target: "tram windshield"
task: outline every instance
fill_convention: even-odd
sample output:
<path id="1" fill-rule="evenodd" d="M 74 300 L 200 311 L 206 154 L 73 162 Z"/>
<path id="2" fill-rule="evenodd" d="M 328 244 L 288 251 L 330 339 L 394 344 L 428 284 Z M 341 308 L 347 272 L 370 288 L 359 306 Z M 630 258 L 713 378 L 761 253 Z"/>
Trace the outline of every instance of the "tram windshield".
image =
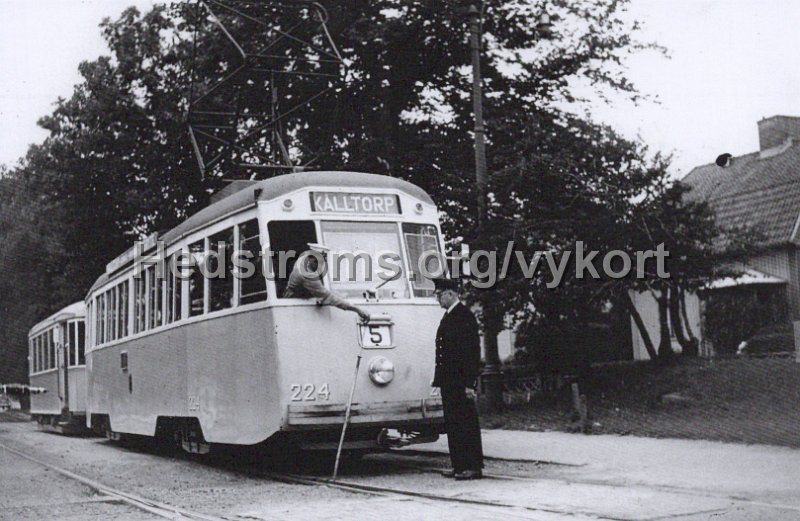
<path id="1" fill-rule="evenodd" d="M 402 227 L 410 264 L 412 286 L 415 297 L 431 297 L 434 293 L 434 286 L 429 276 L 442 276 L 444 268 L 441 264 L 441 257 L 439 249 L 439 241 L 436 226 L 422 224 L 404 223 Z"/>
<path id="2" fill-rule="evenodd" d="M 333 290 L 347 297 L 354 298 L 362 297 L 366 291 L 383 284 L 377 291 L 377 296 L 382 299 L 403 298 L 410 298 L 406 277 L 406 268 L 404 264 L 398 226 L 393 223 L 344 222 L 325 221 L 321 222 L 322 242 L 331 249 L 332 254 L 329 258 L 329 279 Z M 387 277 L 399 272 L 401 274 L 393 280 L 385 281 Z"/>

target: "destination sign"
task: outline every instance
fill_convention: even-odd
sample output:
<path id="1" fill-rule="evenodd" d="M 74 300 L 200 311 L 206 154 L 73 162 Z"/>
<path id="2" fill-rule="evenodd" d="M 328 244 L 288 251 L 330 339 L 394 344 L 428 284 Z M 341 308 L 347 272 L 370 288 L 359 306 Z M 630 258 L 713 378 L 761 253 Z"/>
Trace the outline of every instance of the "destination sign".
<path id="1" fill-rule="evenodd" d="M 311 209 L 316 212 L 337 213 L 354 213 L 388 215 L 398 215 L 402 213 L 400 205 L 399 196 L 388 194 L 376 194 L 341 192 L 311 192 Z"/>

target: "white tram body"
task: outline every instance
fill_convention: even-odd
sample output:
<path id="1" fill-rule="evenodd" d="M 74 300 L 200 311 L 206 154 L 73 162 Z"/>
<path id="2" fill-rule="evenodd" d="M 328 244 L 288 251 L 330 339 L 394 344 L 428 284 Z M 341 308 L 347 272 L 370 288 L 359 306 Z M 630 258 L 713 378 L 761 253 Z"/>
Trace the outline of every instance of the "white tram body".
<path id="1" fill-rule="evenodd" d="M 89 425 L 114 437 L 124 433 L 151 436 L 168 433 L 180 438 L 188 451 L 211 443 L 252 445 L 271 438 L 288 437 L 322 449 L 336 439 L 342 427 L 358 356 L 363 356 L 353 395 L 348 441 L 350 448 L 365 447 L 390 429 L 436 436 L 442 429 L 441 400 L 432 389 L 435 334 L 442 312 L 433 296 L 433 284 L 418 274 L 418 260 L 444 250 L 435 204 L 423 190 L 407 182 L 385 176 L 347 172 L 304 172 L 253 183 L 210 205 L 160 237 L 149 237 L 142 249 L 146 255 L 156 255 L 158 240 L 165 246 L 138 278 L 134 276 L 133 249 L 113 260 L 88 293 Z M 202 262 L 220 251 L 302 251 L 307 243 L 324 243 L 334 252 L 363 252 L 376 258 L 382 253 L 395 253 L 403 274 L 369 294 L 380 283 L 378 262 L 373 263 L 370 281 L 366 268 L 335 280 L 332 267 L 324 278 L 325 285 L 372 314 L 369 326 L 360 325 L 357 314 L 329 306 L 321 306 L 313 299 L 281 298 L 290 271 L 265 277 L 261 271 L 249 278 L 230 277 L 231 262 L 206 261 L 226 273 L 225 279 L 204 278 L 196 267 L 185 280 L 169 270 L 160 282 L 155 261 L 160 258 L 169 262 L 188 252 Z M 393 378 L 388 384 L 379 381 L 393 369 Z M 279 267 L 276 253 L 269 266 Z"/>
<path id="2" fill-rule="evenodd" d="M 87 389 L 85 363 L 85 303 L 77 302 L 64 308 L 35 325 L 29 332 L 29 380 L 31 387 L 40 389 L 45 392 L 32 393 L 30 399 L 31 415 L 40 425 L 50 427 L 63 432 L 81 427 L 85 422 Z"/>

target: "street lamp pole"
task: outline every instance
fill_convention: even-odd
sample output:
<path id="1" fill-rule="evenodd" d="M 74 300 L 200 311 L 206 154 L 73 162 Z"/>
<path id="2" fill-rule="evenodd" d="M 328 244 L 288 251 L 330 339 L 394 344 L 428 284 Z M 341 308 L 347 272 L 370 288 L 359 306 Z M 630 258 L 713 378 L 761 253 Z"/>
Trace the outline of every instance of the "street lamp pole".
<path id="1" fill-rule="evenodd" d="M 486 209 L 487 187 L 486 158 L 485 151 L 485 130 L 482 109 L 482 92 L 480 62 L 481 40 L 481 12 L 473 3 L 468 10 L 472 67 L 473 106 L 474 118 L 474 142 L 478 213 L 478 240 L 482 243 L 487 215 Z M 498 331 L 497 327 L 498 317 L 486 315 L 497 313 L 491 307 L 484 305 L 484 332 L 483 337 L 485 366 L 482 376 L 482 382 L 490 407 L 494 410 L 502 409 L 503 401 L 499 354 L 497 340 Z"/>

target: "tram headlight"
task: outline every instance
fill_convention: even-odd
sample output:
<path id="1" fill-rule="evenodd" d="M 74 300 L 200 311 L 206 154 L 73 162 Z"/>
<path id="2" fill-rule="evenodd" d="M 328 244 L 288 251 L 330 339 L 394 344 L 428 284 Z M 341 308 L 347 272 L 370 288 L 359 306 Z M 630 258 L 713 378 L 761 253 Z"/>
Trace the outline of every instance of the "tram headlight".
<path id="1" fill-rule="evenodd" d="M 373 358 L 370 362 L 368 371 L 370 379 L 377 385 L 385 385 L 391 382 L 394 377 L 394 367 L 391 361 L 384 357 L 380 356 Z"/>

